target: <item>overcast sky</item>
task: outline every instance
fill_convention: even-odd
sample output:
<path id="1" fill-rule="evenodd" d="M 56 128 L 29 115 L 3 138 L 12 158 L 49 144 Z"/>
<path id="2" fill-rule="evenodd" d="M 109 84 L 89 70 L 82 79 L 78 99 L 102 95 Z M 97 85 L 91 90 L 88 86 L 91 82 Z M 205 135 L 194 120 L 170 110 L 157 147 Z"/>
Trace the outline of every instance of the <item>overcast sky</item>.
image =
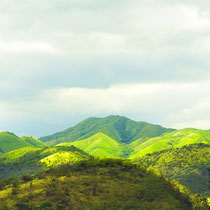
<path id="1" fill-rule="evenodd" d="M 31 135 L 38 137 L 54 133 L 72 126 L 87 117 L 94 116 L 101 117 L 112 114 L 123 115 L 138 121 L 144 121 L 174 128 L 194 127 L 204 129 L 210 129 L 210 0 L 83 0 L 0 0 L 0 131 L 10 131 L 20 135 Z"/>

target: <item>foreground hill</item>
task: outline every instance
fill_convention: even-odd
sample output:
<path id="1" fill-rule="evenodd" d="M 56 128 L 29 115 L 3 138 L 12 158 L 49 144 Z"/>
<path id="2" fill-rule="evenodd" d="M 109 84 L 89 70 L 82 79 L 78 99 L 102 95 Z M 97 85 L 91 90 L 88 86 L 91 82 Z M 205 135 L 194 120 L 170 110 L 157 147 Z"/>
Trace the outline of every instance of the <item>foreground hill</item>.
<path id="1" fill-rule="evenodd" d="M 150 168 L 154 168 L 162 174 L 164 174 L 171 179 L 176 179 L 182 184 L 190 188 L 193 193 L 199 193 L 205 196 L 209 197 L 209 188 L 210 184 L 209 181 L 210 161 L 209 163 L 210 157 L 210 145 L 200 144 L 196 144 L 194 145 L 190 145 L 179 148 L 173 149 L 151 154 L 142 157 L 137 161 Z"/>
<path id="2" fill-rule="evenodd" d="M 12 176 L 17 177 L 24 174 L 33 174 L 38 172 L 52 167 L 56 167 L 59 165 L 67 163 L 72 163 L 76 161 L 89 158 L 89 155 L 77 148 L 73 146 L 68 147 L 64 147 L 60 146 L 61 147 L 49 147 L 41 148 L 31 147 L 27 147 L 15 150 L 1 156 L 0 157 L 0 179 L 8 178 Z"/>
<path id="3" fill-rule="evenodd" d="M 45 142 L 49 145 L 54 145 L 65 142 L 73 142 L 73 141 L 85 139 L 94 135 L 98 133 L 98 132 L 102 132 L 111 138 L 120 143 L 129 143 L 137 139 L 145 137 L 146 138 L 150 138 L 154 137 L 159 136 L 164 133 L 174 131 L 174 129 L 170 129 L 164 128 L 158 125 L 154 125 L 144 122 L 137 122 L 129 119 L 125 117 L 117 116 L 110 116 L 103 118 L 97 118 L 93 117 L 85 120 L 73 127 L 61 132 L 48 136 L 39 139 Z"/>
<path id="4" fill-rule="evenodd" d="M 152 138 L 146 141 L 142 141 L 142 139 L 138 140 L 135 141 L 130 144 L 131 146 L 134 150 L 130 156 L 130 158 L 134 159 L 135 158 L 141 157 L 149 153 L 158 152 L 164 150 L 175 148 L 178 148 L 186 145 L 203 143 L 204 144 L 210 144 L 210 130 L 202 130 L 191 128 L 185 128 L 187 129 L 183 129 L 175 131 L 169 133 L 165 133 L 158 137 Z"/>
<path id="5" fill-rule="evenodd" d="M 11 151 L 17 149 L 25 147 L 38 146 L 38 147 L 43 146 L 47 146 L 44 143 L 39 140 L 32 137 L 21 137 L 21 138 L 12 133 L 8 132 L 0 132 L 0 152 L 3 154 Z"/>
<path id="6" fill-rule="evenodd" d="M 66 165 L 37 175 L 34 180 L 29 177 L 23 177 L 22 182 L 13 182 L 13 186 L 2 186 L 0 193 L 1 207 L 8 209 L 31 209 L 36 207 L 38 209 L 155 209 L 160 209 L 164 210 L 169 209 L 208 209 L 206 201 L 198 196 L 193 196 L 184 188 L 180 191 L 179 185 L 170 183 L 167 180 L 129 162 L 115 159 L 105 159 L 99 161 L 95 160 L 83 161 L 76 163 L 72 166 Z"/>
<path id="7" fill-rule="evenodd" d="M 106 135 L 100 132 L 88 138 L 83 140 L 77 141 L 70 143 L 62 143 L 58 145 L 63 146 L 68 146 L 73 145 L 77 147 L 91 155 L 102 158 L 115 157 L 122 157 L 126 158 L 130 152 L 130 148 L 129 145 L 122 143 L 124 144 L 121 144 L 116 141 L 112 139 Z"/>

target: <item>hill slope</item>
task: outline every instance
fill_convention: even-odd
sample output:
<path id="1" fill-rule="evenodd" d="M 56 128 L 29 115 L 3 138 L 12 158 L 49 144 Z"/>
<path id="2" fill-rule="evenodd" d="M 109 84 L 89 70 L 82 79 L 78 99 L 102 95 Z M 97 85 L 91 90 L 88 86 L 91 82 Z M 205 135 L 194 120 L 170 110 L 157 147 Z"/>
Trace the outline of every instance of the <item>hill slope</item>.
<path id="1" fill-rule="evenodd" d="M 46 169 L 50 167 L 56 167 L 59 165 L 67 163 L 72 163 L 79 160 L 84 159 L 88 159 L 89 155 L 77 148 L 73 146 L 67 147 L 58 146 L 56 147 L 49 147 L 41 148 L 31 147 L 27 147 L 15 150 L 0 156 L 0 179 L 11 177 L 9 176 L 17 177 L 23 174 L 33 174 Z"/>
<path id="2" fill-rule="evenodd" d="M 0 132 L 0 152 L 2 153 L 6 153 L 11 151 L 17 149 L 25 147 L 33 147 L 31 146 L 39 147 L 46 146 L 46 144 L 45 144 L 39 140 L 32 137 L 19 137 L 12 133 L 8 132 Z"/>
<path id="3" fill-rule="evenodd" d="M 192 209 L 193 207 L 200 207 L 200 209 L 208 209 L 206 202 L 202 201 L 199 197 L 193 196 L 185 190 L 184 194 L 180 192 L 178 188 L 163 178 L 148 172 L 142 168 L 125 161 L 107 159 L 109 160 L 93 161 L 83 161 L 71 166 L 67 165 L 60 168 L 43 173 L 37 176 L 36 178 L 40 177 L 43 179 L 34 179 L 33 181 L 17 184 L 12 187 L 6 186 L 0 193 L 1 206 L 7 209 L 16 209 L 15 204 L 18 209 L 30 209 L 31 205 L 40 209 L 114 209 L 160 209 L 164 210 L 169 209 Z"/>
<path id="4" fill-rule="evenodd" d="M 125 144 L 121 144 L 116 141 L 112 139 L 106 135 L 100 132 L 88 138 L 83 140 L 77 141 L 70 143 L 62 143 L 58 145 L 64 146 L 68 146 L 73 145 L 83 150 L 89 154 L 94 156 L 102 158 L 113 157 L 125 157 L 130 153 L 129 148 L 129 146 Z"/>
<path id="5" fill-rule="evenodd" d="M 1 132 L 0 135 L 0 150 L 2 153 L 6 153 L 13 150 L 24 147 L 32 146 L 31 144 L 11 133 L 7 132 Z"/>
<path id="6" fill-rule="evenodd" d="M 152 167 L 156 169 L 161 173 L 164 174 L 171 179 L 175 179 L 184 185 L 190 188 L 193 193 L 199 193 L 205 196 L 209 196 L 208 192 L 210 184 L 209 181 L 210 161 L 209 163 L 210 157 L 210 145 L 200 144 L 196 144 L 194 145 L 190 145 L 179 148 L 173 149 L 151 154 L 142 157 L 137 161 L 143 164 L 147 167 Z"/>
<path id="7" fill-rule="evenodd" d="M 136 141 L 131 143 L 130 145 L 133 149 L 135 151 L 131 154 L 130 158 L 135 158 L 143 156 L 149 153 L 151 153 L 169 149 L 181 147 L 186 145 L 203 143 L 204 144 L 210 144 L 210 131 L 208 130 L 202 130 L 190 128 L 186 128 L 188 129 L 184 129 L 175 131 L 169 133 L 165 133 L 158 137 L 152 138 L 146 141 L 142 141 L 142 139 Z"/>
<path id="8" fill-rule="evenodd" d="M 64 131 L 48 136 L 39 139 L 45 142 L 49 145 L 54 145 L 65 142 L 71 142 L 88 138 L 99 132 L 102 132 L 111 138 L 121 143 L 129 143 L 133 141 L 142 137 L 146 137 L 149 138 L 159 136 L 163 133 L 168 132 L 174 131 L 174 129 L 170 129 L 164 128 L 158 125 L 154 125 L 144 122 L 137 122 L 129 119 L 125 117 L 117 116 L 110 116 L 103 118 L 89 118 L 81 122 L 75 126 Z"/>

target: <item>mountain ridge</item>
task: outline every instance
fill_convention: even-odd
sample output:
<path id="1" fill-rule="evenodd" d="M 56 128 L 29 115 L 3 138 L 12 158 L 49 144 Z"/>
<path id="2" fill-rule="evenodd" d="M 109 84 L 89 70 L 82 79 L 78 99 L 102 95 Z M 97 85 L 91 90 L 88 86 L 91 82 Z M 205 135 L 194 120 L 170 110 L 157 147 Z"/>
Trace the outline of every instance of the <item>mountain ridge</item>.
<path id="1" fill-rule="evenodd" d="M 107 135 L 111 138 L 121 143 L 129 143 L 139 138 L 144 137 L 155 137 L 161 135 L 162 133 L 174 131 L 176 129 L 165 128 L 159 125 L 156 125 L 145 122 L 137 122 L 128 118 L 121 116 L 116 115 L 113 115 L 102 118 L 98 118 L 94 117 L 88 118 L 84 120 L 76 125 L 63 131 L 44 137 L 38 138 L 49 145 L 54 145 L 65 142 L 73 142 L 73 141 L 85 139 L 99 132 L 102 132 Z"/>

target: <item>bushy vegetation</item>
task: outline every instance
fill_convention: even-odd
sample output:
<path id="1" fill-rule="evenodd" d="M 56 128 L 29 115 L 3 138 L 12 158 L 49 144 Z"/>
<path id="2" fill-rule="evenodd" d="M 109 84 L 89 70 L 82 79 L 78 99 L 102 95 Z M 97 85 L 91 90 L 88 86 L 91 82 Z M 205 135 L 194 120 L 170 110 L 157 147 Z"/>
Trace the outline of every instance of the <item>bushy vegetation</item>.
<path id="1" fill-rule="evenodd" d="M 144 122 L 137 122 L 129 119 L 125 117 L 117 116 L 110 116 L 103 118 L 89 118 L 81 122 L 75 126 L 58 133 L 48 136 L 40 138 L 41 140 L 45 142 L 49 145 L 54 145 L 65 142 L 73 142 L 73 141 L 86 139 L 100 132 L 105 134 L 116 141 L 122 143 L 129 143 L 133 141 L 142 137 L 147 137 L 151 138 L 153 137 L 160 136 L 162 133 L 174 131 L 173 129 L 167 129 L 162 127 L 158 125 L 154 125 Z"/>
<path id="2" fill-rule="evenodd" d="M 209 165 L 210 155 L 210 145 L 200 144 L 196 144 L 194 145 L 185 146 L 183 147 L 164 151 L 150 154 L 136 160 L 147 167 L 152 168 L 159 171 L 160 173 L 165 175 L 171 179 L 177 180 L 184 185 L 190 188 L 193 193 L 199 193 L 205 196 L 209 197 L 209 188 L 210 184 L 209 179 L 210 163 Z"/>
<path id="3" fill-rule="evenodd" d="M 27 147 L 15 150 L 1 156 L 0 157 L 0 180 L 11 176 L 19 177 L 23 174 L 33 174 L 49 168 L 50 167 L 56 167 L 61 164 L 70 163 L 83 159 L 89 158 L 89 155 L 83 151 L 73 146 L 67 147 L 59 146 L 54 147 L 49 147 L 41 148 L 31 147 Z"/>
<path id="4" fill-rule="evenodd" d="M 57 168 L 52 168 L 33 177 L 33 180 L 24 181 L 26 180 L 19 181 L 19 185 L 10 185 L 4 186 L 2 191 L 0 191 L 0 201 L 2 209 L 90 209 L 164 209 L 208 209 L 206 201 L 198 196 L 193 196 L 188 190 L 177 183 L 172 183 L 168 180 L 151 172 L 147 172 L 145 168 L 127 161 L 119 159 L 105 159 L 101 160 L 93 158 L 89 160 L 77 162 L 71 166 L 68 163 Z"/>

